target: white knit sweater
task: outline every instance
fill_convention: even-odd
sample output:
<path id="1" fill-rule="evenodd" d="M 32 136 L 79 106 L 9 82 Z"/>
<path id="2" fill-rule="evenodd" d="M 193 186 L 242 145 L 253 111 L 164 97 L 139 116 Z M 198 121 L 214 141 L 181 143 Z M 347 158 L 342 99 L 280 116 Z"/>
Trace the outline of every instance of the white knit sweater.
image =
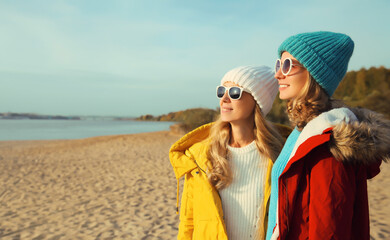
<path id="1" fill-rule="evenodd" d="M 221 197 L 225 223 L 229 240 L 235 240 L 258 239 L 258 232 L 259 224 L 263 224 L 259 220 L 259 215 L 263 205 L 264 191 L 264 181 L 267 171 L 268 162 L 267 158 L 261 155 L 257 149 L 255 141 L 250 144 L 241 148 L 235 148 L 228 146 L 228 159 L 230 162 L 233 175 L 233 181 L 229 186 L 219 191 Z"/>

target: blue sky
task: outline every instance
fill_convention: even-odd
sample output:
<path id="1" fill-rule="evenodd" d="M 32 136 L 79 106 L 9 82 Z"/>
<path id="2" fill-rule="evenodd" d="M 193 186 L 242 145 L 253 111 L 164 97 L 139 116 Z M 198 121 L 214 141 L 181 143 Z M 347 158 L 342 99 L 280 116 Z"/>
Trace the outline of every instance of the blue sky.
<path id="1" fill-rule="evenodd" d="M 224 74 L 232 68 L 243 65 L 274 65 L 277 48 L 284 39 L 296 33 L 322 30 L 346 33 L 355 41 L 355 50 L 349 65 L 349 70 L 382 66 L 390 68 L 390 31 L 388 13 L 390 9 L 390 0 L 381 0 L 273 1 L 269 0 L 245 1 L 218 0 L 212 1 L 141 0 L 137 1 L 47 0 L 36 1 L 0 0 L 0 81 L 1 85 L 0 112 L 23 112 L 70 115 L 137 116 L 145 114 L 157 115 L 197 107 L 217 108 L 218 104 L 215 94 L 215 88 Z"/>

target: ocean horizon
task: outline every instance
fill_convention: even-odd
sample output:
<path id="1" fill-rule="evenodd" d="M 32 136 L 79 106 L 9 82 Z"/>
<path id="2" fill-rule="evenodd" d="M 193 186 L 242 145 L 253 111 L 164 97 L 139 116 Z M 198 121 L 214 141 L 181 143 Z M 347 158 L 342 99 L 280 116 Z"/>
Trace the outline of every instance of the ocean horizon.
<path id="1" fill-rule="evenodd" d="M 98 119 L 66 120 L 56 120 L 8 119 L 0 119 L 0 141 L 23 140 L 46 140 L 79 139 L 99 136 L 131 134 L 169 130 L 169 128 L 174 122 L 139 121 L 133 120 Z"/>

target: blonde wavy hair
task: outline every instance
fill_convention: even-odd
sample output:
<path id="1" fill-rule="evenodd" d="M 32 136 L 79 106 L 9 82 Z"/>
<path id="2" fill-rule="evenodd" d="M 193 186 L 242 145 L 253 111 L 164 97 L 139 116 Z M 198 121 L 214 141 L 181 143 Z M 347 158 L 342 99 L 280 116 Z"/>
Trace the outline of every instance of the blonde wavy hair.
<path id="1" fill-rule="evenodd" d="M 293 127 L 297 127 L 301 131 L 306 125 L 310 121 L 321 113 L 329 110 L 333 107 L 337 105 L 343 105 L 337 100 L 333 100 L 328 96 L 324 90 L 315 80 L 309 73 L 308 75 L 308 80 L 305 85 L 303 89 L 297 97 L 287 102 L 287 114 L 291 123 Z"/>
<path id="2" fill-rule="evenodd" d="M 209 166 L 208 178 L 211 184 L 215 186 L 217 190 L 227 187 L 232 181 L 232 173 L 229 162 L 227 159 L 227 154 L 228 150 L 227 147 L 229 143 L 231 134 L 231 126 L 229 122 L 223 122 L 220 117 L 213 125 L 210 131 L 210 146 L 207 153 L 211 166 Z M 282 137 L 272 124 L 265 120 L 261 112 L 261 109 L 257 103 L 254 112 L 254 132 L 256 145 L 260 153 L 264 155 L 274 162 L 278 156 L 283 146 L 284 139 Z"/>

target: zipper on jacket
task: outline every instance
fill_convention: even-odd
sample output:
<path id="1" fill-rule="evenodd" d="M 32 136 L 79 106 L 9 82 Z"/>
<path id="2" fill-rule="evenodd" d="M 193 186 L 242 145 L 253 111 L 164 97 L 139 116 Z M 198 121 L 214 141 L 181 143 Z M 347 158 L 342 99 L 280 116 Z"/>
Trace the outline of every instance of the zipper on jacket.
<path id="1" fill-rule="evenodd" d="M 194 160 L 195 163 L 200 170 L 206 174 L 206 177 L 207 175 L 206 171 L 201 168 L 198 164 L 196 160 Z M 217 193 L 220 201 L 221 203 L 221 207 L 223 208 L 220 194 L 218 190 L 216 190 Z M 221 214 L 223 215 L 222 219 L 225 220 L 225 217 L 223 213 Z"/>
<path id="2" fill-rule="evenodd" d="M 287 232 L 289 232 L 289 217 L 288 212 L 289 206 L 287 188 L 286 180 L 284 180 L 285 189 L 286 201 L 286 211 L 287 227 Z"/>
<path id="3" fill-rule="evenodd" d="M 201 168 L 196 161 L 195 159 L 195 163 L 200 170 L 206 174 L 206 177 L 207 175 L 206 171 Z M 220 199 L 221 199 L 221 198 L 220 194 L 218 190 L 215 191 L 217 192 Z M 222 206 L 222 203 L 221 204 Z"/>
<path id="4" fill-rule="evenodd" d="M 206 174 L 206 171 L 205 171 L 200 167 L 195 159 L 194 160 L 194 161 L 198 168 Z"/>
<path id="5" fill-rule="evenodd" d="M 178 216 L 179 212 L 179 191 L 180 183 L 178 178 L 177 181 L 177 189 L 176 204 L 176 213 Z"/>
<path id="6" fill-rule="evenodd" d="M 177 181 L 177 192 L 176 201 L 177 199 L 176 206 L 176 213 L 178 216 L 179 212 L 179 191 L 180 183 L 178 178 Z M 195 159 L 194 160 L 194 161 L 198 168 L 202 170 L 205 174 L 206 173 L 203 169 L 199 167 L 199 166 Z"/>

